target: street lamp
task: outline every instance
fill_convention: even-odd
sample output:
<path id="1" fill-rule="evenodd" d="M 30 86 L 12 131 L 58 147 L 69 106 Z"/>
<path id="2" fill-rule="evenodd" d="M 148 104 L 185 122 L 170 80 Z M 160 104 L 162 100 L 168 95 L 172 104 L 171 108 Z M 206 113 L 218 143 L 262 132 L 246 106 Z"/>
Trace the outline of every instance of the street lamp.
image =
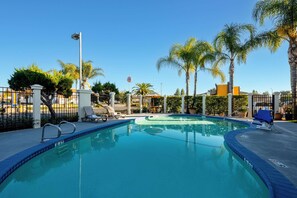
<path id="1" fill-rule="evenodd" d="M 79 40 L 79 89 L 82 89 L 82 33 L 80 32 L 78 33 L 76 33 L 72 34 L 71 38 L 75 40 Z"/>

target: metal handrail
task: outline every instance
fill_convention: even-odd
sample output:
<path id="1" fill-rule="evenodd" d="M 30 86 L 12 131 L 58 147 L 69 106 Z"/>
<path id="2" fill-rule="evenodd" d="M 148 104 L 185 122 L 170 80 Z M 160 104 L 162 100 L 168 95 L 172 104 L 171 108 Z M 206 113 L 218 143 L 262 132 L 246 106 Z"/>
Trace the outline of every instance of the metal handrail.
<path id="1" fill-rule="evenodd" d="M 59 123 L 59 127 L 61 127 L 62 124 L 69 124 L 73 126 L 73 131 L 72 132 L 64 133 L 62 134 L 71 134 L 75 132 L 76 130 L 76 125 L 70 122 L 66 121 L 62 121 Z"/>
<path id="2" fill-rule="evenodd" d="M 57 126 L 50 123 L 46 123 L 43 127 L 42 132 L 41 143 L 45 142 L 44 141 L 44 139 L 55 139 L 53 138 L 44 138 L 44 132 L 46 127 L 50 126 L 58 129 L 58 134 L 56 138 L 60 137 L 62 133 L 62 132 L 61 128 Z"/>

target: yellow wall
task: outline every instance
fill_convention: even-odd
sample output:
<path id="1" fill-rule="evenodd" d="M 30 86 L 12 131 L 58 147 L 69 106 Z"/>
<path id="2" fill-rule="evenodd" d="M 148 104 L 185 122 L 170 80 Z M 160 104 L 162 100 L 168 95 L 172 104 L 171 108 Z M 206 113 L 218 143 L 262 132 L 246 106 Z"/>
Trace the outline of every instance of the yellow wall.
<path id="1" fill-rule="evenodd" d="M 224 84 L 220 85 L 217 85 L 217 96 L 227 96 L 228 90 L 228 86 Z"/>
<path id="2" fill-rule="evenodd" d="M 227 84 L 220 84 L 222 85 L 217 85 L 217 96 L 227 96 L 228 92 L 228 88 Z M 240 95 L 240 88 L 239 86 L 235 86 L 234 85 L 233 90 L 234 95 Z"/>

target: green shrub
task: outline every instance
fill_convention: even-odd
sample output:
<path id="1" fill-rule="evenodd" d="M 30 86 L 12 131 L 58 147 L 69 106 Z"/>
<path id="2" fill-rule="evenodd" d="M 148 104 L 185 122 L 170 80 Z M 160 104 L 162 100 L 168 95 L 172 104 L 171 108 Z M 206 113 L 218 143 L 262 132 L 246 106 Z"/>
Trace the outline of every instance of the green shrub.
<path id="1" fill-rule="evenodd" d="M 228 98 L 224 96 L 207 96 L 206 99 L 206 114 L 213 115 L 220 114 L 224 113 L 226 115 L 228 111 Z"/>
<path id="2" fill-rule="evenodd" d="M 182 101 L 180 96 L 168 96 L 167 99 L 167 112 L 170 113 L 180 113 L 181 111 L 181 105 Z"/>

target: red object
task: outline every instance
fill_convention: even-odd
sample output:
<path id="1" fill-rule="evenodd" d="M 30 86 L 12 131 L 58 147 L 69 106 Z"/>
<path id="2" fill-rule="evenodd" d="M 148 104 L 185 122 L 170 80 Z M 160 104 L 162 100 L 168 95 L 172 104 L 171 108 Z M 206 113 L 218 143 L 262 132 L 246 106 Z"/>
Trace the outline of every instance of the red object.
<path id="1" fill-rule="evenodd" d="M 132 80 L 133 79 L 129 76 L 128 75 L 127 81 L 130 83 Z"/>

